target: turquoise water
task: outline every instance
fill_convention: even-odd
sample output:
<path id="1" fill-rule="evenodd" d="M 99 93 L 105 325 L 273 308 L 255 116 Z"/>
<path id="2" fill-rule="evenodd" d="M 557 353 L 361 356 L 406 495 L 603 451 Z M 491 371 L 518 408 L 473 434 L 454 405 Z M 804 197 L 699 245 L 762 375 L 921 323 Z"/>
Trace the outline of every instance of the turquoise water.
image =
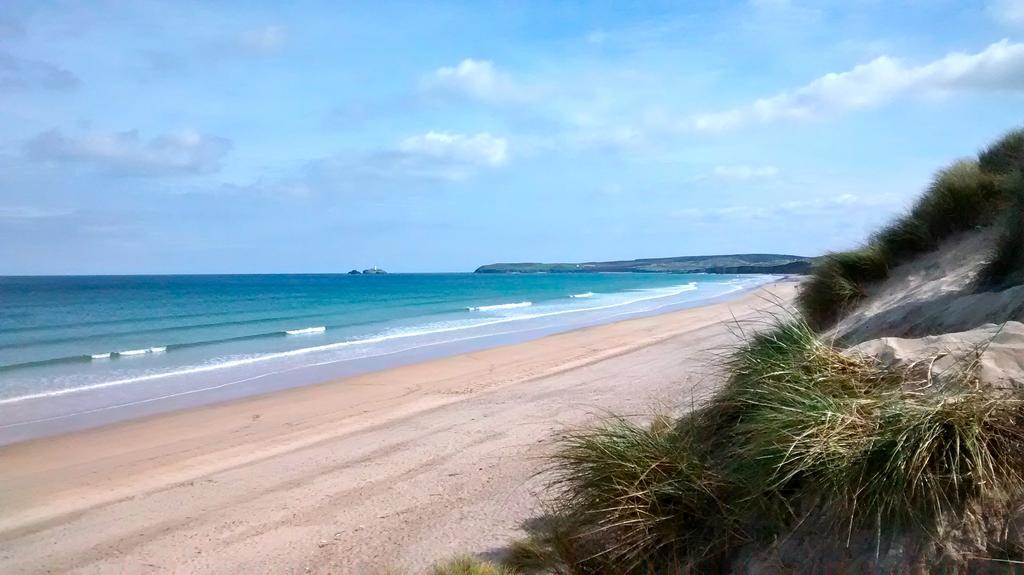
<path id="1" fill-rule="evenodd" d="M 506 275 L 460 274 L 393 274 L 372 276 L 308 275 L 75 277 L 0 278 L 0 428 L 152 402 L 253 381 L 289 378 L 306 383 L 316 380 L 313 376 L 295 377 L 297 371 L 317 365 L 319 379 L 347 372 L 344 364 L 431 348 L 459 351 L 457 342 L 501 342 L 595 324 L 715 297 L 766 281 L 764 276 L 629 274 L 540 274 Z M 377 359 L 374 368 L 388 364 Z"/>

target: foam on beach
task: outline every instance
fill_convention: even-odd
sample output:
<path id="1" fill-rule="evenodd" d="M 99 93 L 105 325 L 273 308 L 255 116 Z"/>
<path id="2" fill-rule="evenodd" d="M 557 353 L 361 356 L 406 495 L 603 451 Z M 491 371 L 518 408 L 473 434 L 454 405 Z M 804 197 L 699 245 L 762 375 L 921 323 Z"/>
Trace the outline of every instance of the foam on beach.
<path id="1" fill-rule="evenodd" d="M 111 355 L 111 351 L 106 353 L 92 354 L 90 356 L 92 360 L 97 360 L 110 359 L 112 354 Z"/>

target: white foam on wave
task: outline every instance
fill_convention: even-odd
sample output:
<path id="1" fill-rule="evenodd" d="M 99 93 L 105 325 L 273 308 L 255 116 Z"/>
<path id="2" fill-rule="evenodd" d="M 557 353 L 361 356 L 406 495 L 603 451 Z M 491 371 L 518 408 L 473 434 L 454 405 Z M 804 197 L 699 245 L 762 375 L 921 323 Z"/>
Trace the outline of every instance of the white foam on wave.
<path id="1" fill-rule="evenodd" d="M 300 329 L 288 330 L 284 331 L 288 335 L 303 335 L 324 333 L 326 330 L 326 326 L 318 326 L 314 327 L 309 327 Z"/>
<path id="2" fill-rule="evenodd" d="M 120 351 L 115 353 L 118 356 L 135 356 L 153 353 L 163 353 L 167 350 L 166 346 L 154 347 Z M 97 354 L 90 356 L 94 359 L 100 359 L 109 358 L 112 354 L 108 353 L 106 354 Z"/>
<path id="3" fill-rule="evenodd" d="M 584 292 L 586 293 L 575 294 L 568 296 L 573 299 L 590 298 L 596 295 L 592 292 Z"/>
<path id="4" fill-rule="evenodd" d="M 638 290 L 643 296 L 613 303 L 580 308 L 570 308 L 551 311 L 516 315 L 463 324 L 440 326 L 428 326 L 395 332 L 388 332 L 370 337 L 248 357 L 213 364 L 193 366 L 174 371 L 143 375 L 76 387 L 53 390 L 0 399 L 0 405 L 53 397 L 173 377 L 213 371 L 312 353 L 336 350 L 358 345 L 368 345 L 394 340 L 471 329 L 512 322 L 608 309 L 674 296 L 698 289 L 696 281 L 681 285 L 665 288 Z"/>
<path id="5" fill-rule="evenodd" d="M 89 357 L 94 360 L 110 359 L 112 354 L 111 355 L 111 351 L 106 353 L 93 354 Z"/>
<path id="6" fill-rule="evenodd" d="M 467 311 L 494 311 L 499 310 L 523 308 L 533 306 L 532 302 L 526 301 L 521 302 L 501 304 L 481 306 L 471 307 L 467 307 Z"/>

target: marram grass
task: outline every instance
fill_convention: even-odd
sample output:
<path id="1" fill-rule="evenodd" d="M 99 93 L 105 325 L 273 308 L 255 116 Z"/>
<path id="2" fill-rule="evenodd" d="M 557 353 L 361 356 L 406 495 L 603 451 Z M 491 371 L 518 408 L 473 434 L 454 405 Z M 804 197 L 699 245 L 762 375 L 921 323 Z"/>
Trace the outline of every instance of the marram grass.
<path id="1" fill-rule="evenodd" d="M 1019 172 L 1005 177 L 1005 184 L 1011 191 L 1012 199 L 1003 216 L 1003 224 L 995 246 L 986 264 L 981 270 L 977 279 L 978 287 L 982 289 L 999 289 L 1024 283 L 1024 173 Z"/>
<path id="2" fill-rule="evenodd" d="M 807 520 L 821 525 L 822 535 L 840 542 L 854 530 L 875 530 L 880 539 L 908 532 L 931 534 L 938 523 L 983 509 L 994 509 L 1020 497 L 1024 464 L 1024 406 L 1020 397 L 993 396 L 978 388 L 972 365 L 965 365 L 941 386 L 920 370 L 897 370 L 838 352 L 802 321 L 777 319 L 766 329 L 755 332 L 727 359 L 730 381 L 706 406 L 669 422 L 662 416 L 649 426 L 616 417 L 598 427 L 567 434 L 551 467 L 562 523 L 514 545 L 509 561 L 521 572 L 586 573 L 668 573 L 725 569 L 742 544 L 771 543 Z"/>
<path id="3" fill-rule="evenodd" d="M 1024 171 L 1024 129 L 1016 129 L 1009 132 L 978 155 L 981 168 L 989 173 L 1003 175 Z"/>
<path id="4" fill-rule="evenodd" d="M 702 555 L 707 547 L 729 540 L 729 525 L 720 519 L 731 516 L 720 496 L 724 490 L 723 481 L 694 440 L 693 427 L 687 423 L 661 429 L 635 424 L 623 419 L 614 419 L 600 427 L 568 435 L 562 441 L 562 449 L 556 456 L 553 470 L 557 479 L 553 485 L 561 495 L 560 506 L 580 524 L 580 531 L 601 541 L 590 554 L 580 554 L 593 563 L 605 562 L 631 568 L 638 568 L 653 556 L 664 558 L 679 554 Z"/>

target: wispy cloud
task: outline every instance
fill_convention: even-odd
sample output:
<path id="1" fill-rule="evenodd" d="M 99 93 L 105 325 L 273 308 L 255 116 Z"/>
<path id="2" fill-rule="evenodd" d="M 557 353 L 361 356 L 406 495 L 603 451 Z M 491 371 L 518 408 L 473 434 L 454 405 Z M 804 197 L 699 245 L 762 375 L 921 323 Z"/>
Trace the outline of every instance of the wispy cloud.
<path id="1" fill-rule="evenodd" d="M 507 162 L 507 140 L 485 133 L 470 135 L 432 131 L 421 135 L 412 136 L 402 140 L 398 147 L 401 152 L 434 160 L 480 166 L 497 167 Z"/>
<path id="2" fill-rule="evenodd" d="M 1012 26 L 1019 26 L 1024 27 L 1024 0 L 991 0 L 988 5 L 988 11 L 997 21 L 1005 25 Z"/>
<path id="3" fill-rule="evenodd" d="M 894 57 L 883 56 L 844 72 L 827 74 L 797 89 L 757 100 L 750 104 L 719 112 L 695 115 L 691 122 L 693 128 L 707 131 L 732 129 L 750 124 L 767 123 L 783 120 L 818 118 L 851 110 L 881 105 L 899 97 L 917 93 L 931 95 L 971 91 L 1002 92 L 1024 91 L 1024 44 L 1003 39 L 975 54 L 956 52 L 924 65 L 914 66 Z"/>
<path id="4" fill-rule="evenodd" d="M 436 69 L 423 79 L 422 87 L 429 92 L 459 96 L 492 104 L 522 102 L 532 100 L 536 94 L 536 89 L 514 79 L 508 74 L 498 69 L 492 61 L 467 58 L 453 66 L 446 66 Z"/>
<path id="5" fill-rule="evenodd" d="M 432 132 L 408 137 L 399 142 L 396 149 L 381 151 L 365 165 L 385 175 L 393 175 L 435 178 L 454 181 L 467 179 L 482 169 L 496 168 L 506 164 L 509 158 L 508 143 L 506 139 L 486 133 L 468 135 L 448 132 Z"/>
<path id="6" fill-rule="evenodd" d="M 324 194 L 367 193 L 397 185 L 406 191 L 416 181 L 455 182 L 467 180 L 485 170 L 500 168 L 508 163 L 510 157 L 508 140 L 487 133 L 467 134 L 432 131 L 406 137 L 392 146 L 361 154 L 342 153 L 309 161 L 295 172 L 279 177 L 261 178 L 248 184 L 227 184 L 216 191 L 288 199 L 310 198 Z"/>
<path id="7" fill-rule="evenodd" d="M 231 148 L 231 142 L 224 138 L 202 134 L 193 130 L 185 130 L 177 133 L 161 135 L 148 140 L 142 138 L 136 130 L 121 132 L 95 132 L 78 136 L 66 136 L 57 129 L 52 129 L 36 136 L 24 144 L 23 150 L 26 157 L 36 161 L 58 163 L 73 163 L 89 165 L 113 174 L 139 176 L 182 175 L 210 173 L 219 170 L 221 160 Z"/>
<path id="8" fill-rule="evenodd" d="M 12 55 L 0 52 L 0 89 L 7 90 L 31 90 L 36 89 L 58 91 L 71 91 L 79 86 L 80 81 L 76 75 L 69 71 L 56 65 L 43 61 L 19 58 Z"/>

